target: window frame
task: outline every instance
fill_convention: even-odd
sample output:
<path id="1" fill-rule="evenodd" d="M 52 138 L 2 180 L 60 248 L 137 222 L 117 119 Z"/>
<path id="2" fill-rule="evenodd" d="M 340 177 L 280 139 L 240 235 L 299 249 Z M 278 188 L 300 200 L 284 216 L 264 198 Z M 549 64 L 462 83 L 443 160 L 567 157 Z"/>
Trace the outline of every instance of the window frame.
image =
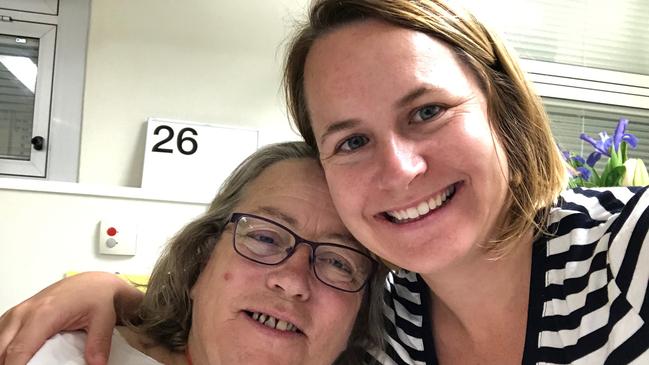
<path id="1" fill-rule="evenodd" d="M 528 74 L 530 79 L 534 84 L 537 92 L 540 96 L 588 102 L 600 104 L 606 104 L 623 106 L 649 110 L 649 75 L 644 75 L 572 65 L 526 59 L 521 59 L 521 65 Z"/>
<path id="2" fill-rule="evenodd" d="M 55 15 L 59 13 L 58 12 L 59 0 L 2 0 L 0 3 L 0 8 L 3 9 L 17 10 L 19 11 L 39 13 Z"/>
<path id="3" fill-rule="evenodd" d="M 43 136 L 47 143 L 48 129 L 50 117 L 50 105 L 52 84 L 54 56 L 56 37 L 56 26 L 52 25 L 13 20 L 9 21 L 0 21 L 0 33 L 18 37 L 39 38 L 38 70 L 36 82 L 37 87 L 34 93 L 34 106 L 32 122 L 32 136 Z M 18 175 L 37 177 L 45 177 L 47 150 L 46 144 L 42 150 L 38 151 L 32 148 L 29 160 L 0 159 L 0 172 L 10 173 Z"/>
<path id="4" fill-rule="evenodd" d="M 0 0 L 0 14 L 16 22 L 25 22 L 47 24 L 56 26 L 56 38 L 54 56 L 54 65 L 49 106 L 49 129 L 45 136 L 44 148 L 47 152 L 44 174 L 36 176 L 17 173 L 20 171 L 8 172 L 0 170 L 0 176 L 8 176 L 22 178 L 39 178 L 49 180 L 78 182 L 82 114 L 88 34 L 90 15 L 90 0 L 58 0 L 58 15 L 52 15 L 26 11 L 6 10 L 4 0 Z M 0 167 L 9 160 L 0 160 Z M 33 132 L 32 136 L 40 135 Z"/>

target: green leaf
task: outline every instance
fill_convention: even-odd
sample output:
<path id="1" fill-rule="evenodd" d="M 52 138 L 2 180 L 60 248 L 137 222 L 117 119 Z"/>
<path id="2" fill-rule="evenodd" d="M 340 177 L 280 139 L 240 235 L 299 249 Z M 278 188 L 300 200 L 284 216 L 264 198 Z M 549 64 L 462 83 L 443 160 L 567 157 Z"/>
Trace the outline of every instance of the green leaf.
<path id="1" fill-rule="evenodd" d="M 609 158 L 608 165 L 613 165 L 610 167 L 616 167 L 623 164 L 622 163 L 620 159 L 620 157 L 615 150 L 611 147 L 610 149 L 611 157 Z"/>
<path id="2" fill-rule="evenodd" d="M 627 156 L 628 150 L 628 143 L 623 141 L 621 144 L 620 148 L 621 150 L 621 155 L 622 163 L 623 163 L 628 160 L 628 154 Z"/>
<path id="3" fill-rule="evenodd" d="M 602 179 L 599 173 L 593 168 L 589 168 L 591 171 L 591 175 L 589 181 L 594 187 L 602 186 L 601 185 L 601 183 Z"/>
<path id="4" fill-rule="evenodd" d="M 609 187 L 616 186 L 620 186 L 620 183 L 626 171 L 626 167 L 623 165 L 621 165 L 614 168 L 606 175 L 604 183 L 604 186 Z"/>

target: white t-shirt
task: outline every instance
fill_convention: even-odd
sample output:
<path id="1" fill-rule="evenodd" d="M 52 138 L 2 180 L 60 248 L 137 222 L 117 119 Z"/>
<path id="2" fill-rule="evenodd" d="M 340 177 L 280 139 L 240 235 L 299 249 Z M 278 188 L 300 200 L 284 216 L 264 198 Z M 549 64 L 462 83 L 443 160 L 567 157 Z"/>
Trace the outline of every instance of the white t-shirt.
<path id="1" fill-rule="evenodd" d="M 87 336 L 85 332 L 79 331 L 73 332 L 62 332 L 51 337 L 41 348 L 28 363 L 27 365 L 85 365 L 84 354 L 84 350 Z M 120 334 L 116 328 L 113 333 L 108 365 L 162 365 L 162 364 L 130 346 Z"/>

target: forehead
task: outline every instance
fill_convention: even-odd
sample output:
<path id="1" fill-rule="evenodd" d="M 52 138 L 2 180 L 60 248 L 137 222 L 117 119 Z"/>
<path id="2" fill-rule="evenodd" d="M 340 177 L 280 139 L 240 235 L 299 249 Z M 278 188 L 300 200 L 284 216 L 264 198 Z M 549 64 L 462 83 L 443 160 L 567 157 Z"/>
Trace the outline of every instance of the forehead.
<path id="1" fill-rule="evenodd" d="M 307 57 L 305 67 L 305 84 L 307 99 L 318 96 L 318 103 L 330 101 L 345 102 L 343 98 L 335 98 L 336 94 L 342 92 L 356 92 L 360 95 L 376 95 L 376 91 L 388 90 L 397 93 L 411 87 L 413 83 L 424 83 L 431 88 L 440 88 L 460 91 L 468 85 L 470 76 L 463 64 L 459 62 L 455 52 L 444 42 L 420 32 L 375 20 L 368 20 L 342 26 L 322 36 L 315 41 Z"/>
<path id="2" fill-rule="evenodd" d="M 318 199 L 323 201 L 323 206 L 327 208 L 327 204 L 330 200 L 328 189 L 321 169 L 316 160 L 304 158 L 305 159 L 293 159 L 277 162 L 267 168 L 247 186 L 240 205 L 251 206 L 261 206 L 270 203 L 280 203 L 287 199 L 293 202 L 301 200 L 309 201 Z"/>
<path id="3" fill-rule="evenodd" d="M 321 168 L 317 161 L 312 159 L 293 159 L 276 163 L 266 169 L 253 181 L 247 186 L 242 198 L 235 210 L 245 213 L 256 213 L 277 221 L 286 225 L 305 238 L 320 241 L 324 240 L 351 241 L 351 236 L 341 221 L 333 205 L 325 179 Z"/>

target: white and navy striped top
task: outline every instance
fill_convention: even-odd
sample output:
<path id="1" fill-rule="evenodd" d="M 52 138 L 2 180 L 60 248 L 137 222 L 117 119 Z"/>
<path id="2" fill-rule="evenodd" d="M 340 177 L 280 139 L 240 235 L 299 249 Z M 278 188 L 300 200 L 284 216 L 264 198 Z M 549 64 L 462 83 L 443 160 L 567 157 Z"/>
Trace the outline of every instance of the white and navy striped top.
<path id="1" fill-rule="evenodd" d="M 563 192 L 557 206 L 551 210 L 548 228 L 554 235 L 540 237 L 534 244 L 527 329 L 523 360 L 524 364 L 649 364 L 649 296 L 647 288 L 649 281 L 649 244 L 645 244 L 649 227 L 649 193 L 645 193 L 646 188 L 611 188 L 607 189 L 576 189 Z M 437 364 L 431 328 L 429 289 L 419 275 L 402 271 L 389 277 L 386 283 L 385 316 L 387 338 L 385 351 L 369 351 L 368 360 L 376 359 L 380 364 L 411 364 L 426 365 Z"/>

